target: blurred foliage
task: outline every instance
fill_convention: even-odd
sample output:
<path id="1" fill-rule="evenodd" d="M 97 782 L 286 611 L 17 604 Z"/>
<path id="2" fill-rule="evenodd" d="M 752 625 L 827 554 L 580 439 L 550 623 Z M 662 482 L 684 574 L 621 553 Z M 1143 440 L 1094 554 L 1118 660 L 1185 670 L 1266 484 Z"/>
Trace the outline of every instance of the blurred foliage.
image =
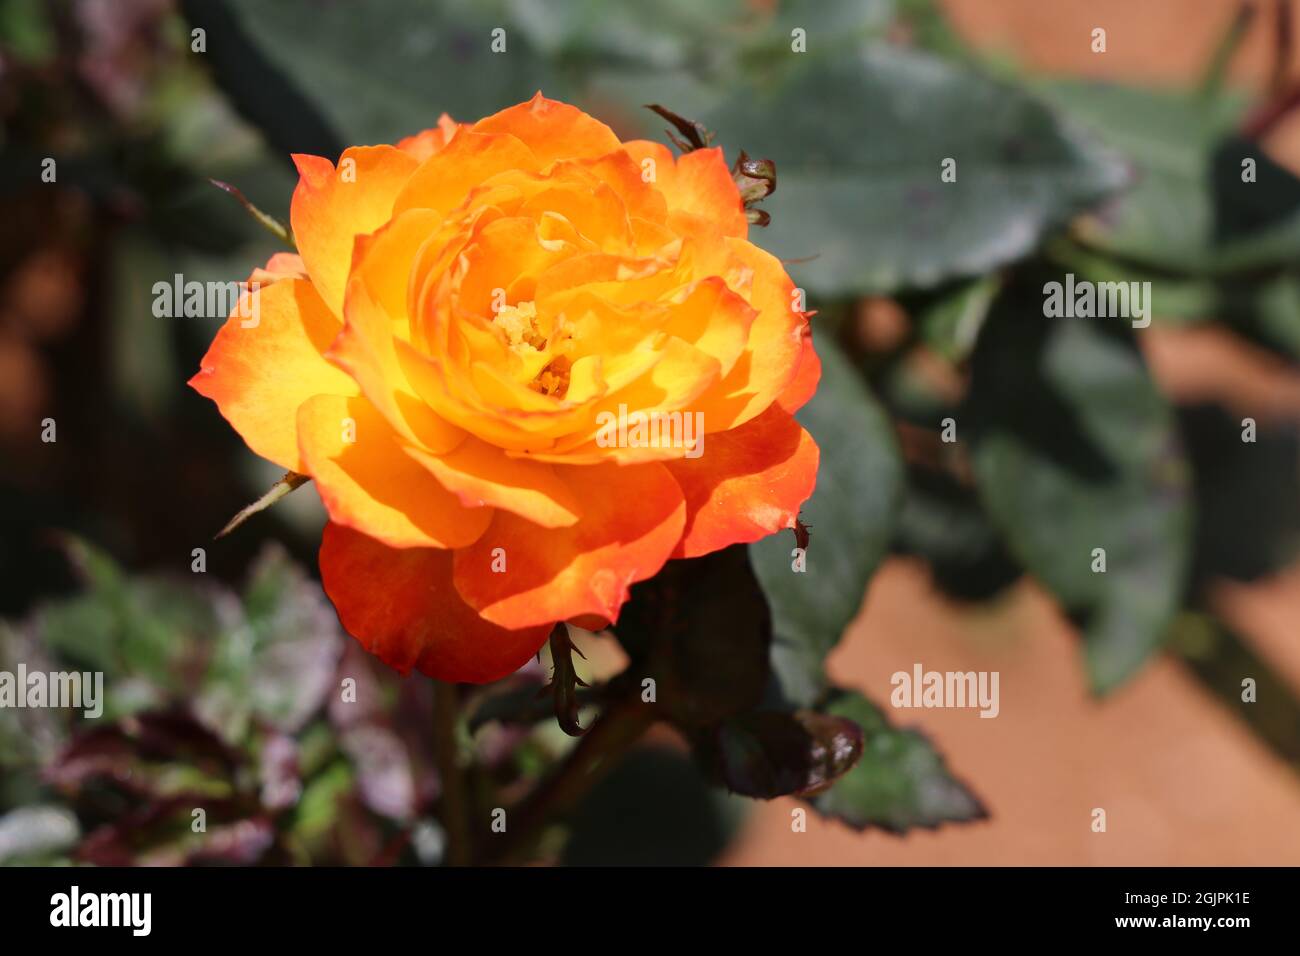
<path id="1" fill-rule="evenodd" d="M 12 828 L 3 863 L 66 860 L 107 864 L 137 863 L 372 862 L 403 839 L 438 787 L 420 757 L 423 742 L 419 733 L 404 739 L 396 719 L 402 700 L 426 687 L 396 681 L 346 640 L 324 595 L 275 547 L 262 552 L 242 594 L 205 583 L 205 577 L 129 577 L 102 552 L 74 539 L 67 546 L 85 584 L 81 594 L 39 606 L 28 618 L 0 630 L 0 669 L 102 671 L 104 678 L 103 716 L 86 720 L 78 710 L 0 709 L 0 830 Z M 68 823 L 57 846 L 44 836 L 55 811 Z M 8 809 L 34 800 L 47 809 L 47 817 L 36 817 Z"/>
<path id="2" fill-rule="evenodd" d="M 556 783 L 574 751 L 553 725 L 538 666 L 471 696 L 463 735 L 474 811 L 547 796 L 569 827 L 566 846 L 544 824 L 518 838 L 524 848 L 568 862 L 707 862 L 723 849 L 738 820 L 737 803 L 705 788 L 708 780 L 757 797 L 794 793 L 845 825 L 900 831 L 980 818 L 986 810 L 922 735 L 889 723 L 872 701 L 832 684 L 823 669 L 882 560 L 893 552 L 925 561 L 938 591 L 959 602 L 992 601 L 1028 572 L 1079 626 L 1088 680 L 1098 693 L 1120 686 L 1166 646 L 1293 763 L 1300 709 L 1285 684 L 1211 613 L 1208 590 L 1219 578 L 1259 579 L 1295 560 L 1300 542 L 1296 422 L 1260 422 L 1256 443 L 1242 443 L 1240 416 L 1218 406 L 1176 407 L 1151 378 L 1136 330 L 1120 319 L 1044 319 L 1042 284 L 1063 279 L 1151 282 L 1156 328 L 1215 324 L 1293 367 L 1300 358 L 1300 181 L 1258 146 L 1298 101 L 1274 89 L 1254 100 L 1222 86 L 1222 66 L 1240 38 L 1230 33 L 1194 91 L 1040 78 L 966 48 L 932 0 L 668 0 L 657 5 L 556 0 L 386 0 L 365 4 L 323 0 L 0 0 L 0 196 L 9 226 L 0 241 L 4 333 L 38 370 L 29 404 L 1 410 L 0 571 L 4 661 L 104 670 L 110 699 L 99 727 L 50 712 L 0 713 L 0 859 L 198 862 L 437 862 L 443 843 L 427 681 L 397 681 L 344 639 L 318 590 L 283 554 L 256 556 L 257 540 L 274 536 L 309 566 L 321 517 L 307 493 L 290 497 L 211 550 L 208 578 L 189 575 L 190 552 L 275 479 L 184 384 L 220 319 L 154 320 L 148 307 L 156 280 L 243 278 L 275 245 L 208 177 L 235 184 L 262 210 L 284 220 L 294 181 L 288 153 L 336 154 L 344 144 L 391 141 L 432 125 L 442 111 L 469 120 L 544 91 L 606 120 L 622 136 L 664 137 L 652 101 L 708 126 L 728 153 L 774 160 L 778 183 L 757 241 L 782 257 L 810 300 L 824 377 L 799 418 L 821 445 L 820 477 L 799 531 L 667 568 L 635 589 L 616 632 L 632 664 L 620 675 L 581 688 L 577 672 L 558 667 L 585 725 L 640 699 L 692 749 L 635 751 L 583 796 Z M 80 577 L 69 574 L 46 529 L 71 528 L 137 567 L 171 568 L 161 576 L 131 576 L 84 542 L 70 546 Z M 62 442 L 33 451 L 31 420 L 56 416 Z M 1259 680 L 1261 705 L 1240 706 L 1241 676 Z M 41 158 L 58 159 L 57 189 L 38 184 Z M 358 679 L 358 705 L 337 704 L 343 675 Z M 210 809 L 207 834 L 190 831 L 190 809 Z M 1090 570 L 1097 547 L 1107 549 L 1107 573 Z M 491 52 L 495 28 L 504 28 L 505 54 Z M 870 320 L 887 303 L 886 335 Z"/>

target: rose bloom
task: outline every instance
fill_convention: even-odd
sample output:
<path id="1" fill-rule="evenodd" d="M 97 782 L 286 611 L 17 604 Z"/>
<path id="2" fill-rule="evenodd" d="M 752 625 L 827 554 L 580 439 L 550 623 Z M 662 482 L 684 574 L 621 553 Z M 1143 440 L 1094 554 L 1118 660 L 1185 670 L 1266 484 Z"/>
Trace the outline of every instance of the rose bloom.
<path id="1" fill-rule="evenodd" d="M 815 483 L 819 449 L 791 415 L 813 392 L 820 373 L 800 295 L 777 259 L 748 241 L 746 211 L 720 148 L 674 155 L 649 141 L 621 142 L 609 128 L 581 111 L 540 95 L 467 126 L 442 117 L 437 127 L 395 144 L 348 148 L 338 162 L 300 154 L 290 219 L 299 254 L 277 254 L 249 280 L 260 284 L 256 325 L 238 307 L 217 335 L 190 385 L 210 399 L 256 454 L 313 479 L 329 516 L 319 556 L 323 584 L 346 629 L 389 665 L 450 681 L 485 683 L 513 672 L 538 651 L 557 621 L 597 630 L 615 621 L 632 583 L 651 577 L 670 559 L 698 556 L 791 527 Z M 662 424 L 657 442 L 633 426 L 639 418 Z"/>

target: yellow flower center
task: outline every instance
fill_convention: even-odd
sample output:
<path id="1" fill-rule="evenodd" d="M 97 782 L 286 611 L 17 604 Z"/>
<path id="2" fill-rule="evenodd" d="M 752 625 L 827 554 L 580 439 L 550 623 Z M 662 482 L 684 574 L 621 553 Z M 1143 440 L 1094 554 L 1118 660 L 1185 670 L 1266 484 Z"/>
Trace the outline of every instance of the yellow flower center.
<path id="1" fill-rule="evenodd" d="M 510 348 L 523 358 L 533 352 L 545 350 L 547 340 L 537 331 L 537 310 L 534 301 L 526 301 L 513 305 L 507 305 L 497 312 L 493 320 L 494 324 L 505 332 Z"/>

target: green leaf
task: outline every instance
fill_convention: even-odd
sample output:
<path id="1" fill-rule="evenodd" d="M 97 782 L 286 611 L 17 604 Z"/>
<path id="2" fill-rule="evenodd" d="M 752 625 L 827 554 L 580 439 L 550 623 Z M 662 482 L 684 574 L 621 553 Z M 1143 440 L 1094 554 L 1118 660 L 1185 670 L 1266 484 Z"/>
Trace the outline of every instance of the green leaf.
<path id="1" fill-rule="evenodd" d="M 669 0 L 654 4 L 610 4 L 602 0 L 508 0 L 506 7 L 511 19 L 533 47 L 549 58 L 562 58 L 568 63 L 601 64 L 665 70 L 693 67 L 702 60 L 716 59 L 732 42 L 738 22 L 754 11 L 744 0 L 720 0 L 704 5 L 695 0 Z"/>
<path id="2" fill-rule="evenodd" d="M 988 817 L 978 798 L 948 772 L 943 760 L 919 731 L 893 729 L 875 705 L 858 693 L 839 692 L 824 709 L 827 714 L 851 720 L 861 728 L 864 739 L 862 756 L 855 767 L 824 793 L 810 801 L 819 812 L 843 821 L 858 830 L 874 826 L 899 834 L 918 827 L 935 828 L 946 822 L 967 822 Z"/>
<path id="3" fill-rule="evenodd" d="M 285 733 L 297 733 L 322 706 L 331 687 L 345 643 L 336 615 L 316 583 L 291 561 L 280 546 L 266 546 L 254 564 L 244 596 L 244 626 L 227 628 L 214 635 L 214 645 L 195 707 L 228 741 L 241 739 L 252 717 Z"/>
<path id="4" fill-rule="evenodd" d="M 506 52 L 493 53 L 493 29 L 504 26 L 498 8 L 457 0 L 432 5 L 422 0 L 386 0 L 380 14 L 360 15 L 352 5 L 295 0 L 267 3 L 257 0 L 225 0 L 263 58 L 289 78 L 348 144 L 389 143 L 435 125 L 444 110 L 460 121 L 472 121 L 529 98 L 540 88 L 554 98 L 564 98 L 567 84 L 531 47 L 524 32 L 505 30 Z"/>
<path id="5" fill-rule="evenodd" d="M 1245 279 L 1239 282 L 1225 282 L 1220 289 L 1220 305 L 1218 315 L 1234 332 L 1255 343 L 1278 353 L 1292 362 L 1300 361 L 1300 273 L 1291 271 L 1264 278 Z"/>
<path id="6" fill-rule="evenodd" d="M 1209 158 L 1211 146 L 1234 123 L 1236 111 L 1231 104 L 1216 99 L 1211 105 L 1187 94 L 1146 91 L 1114 85 L 1068 81 L 1044 85 L 1041 94 L 1133 164 L 1135 176 L 1131 186 L 1100 214 L 1089 219 L 1079 233 L 1090 245 L 1150 266 L 1172 269 L 1197 268 L 1205 263 L 1214 222 L 1209 185 Z"/>
<path id="7" fill-rule="evenodd" d="M 57 42 L 52 22 L 53 10 L 39 0 L 5 0 L 0 6 L 0 34 L 6 55 L 18 61 L 44 61 L 56 52 Z"/>
<path id="8" fill-rule="evenodd" d="M 1170 408 L 1153 381 L 1124 319 L 1045 319 L 1041 287 L 1027 281 L 999 300 L 988 320 L 975 355 L 969 408 L 958 421 L 968 420 L 976 481 L 988 514 L 1001 529 L 1014 556 L 1052 592 L 1083 630 L 1087 667 L 1093 688 L 1104 693 L 1131 676 L 1159 645 L 1181 600 L 1189 563 L 1191 517 L 1190 474 Z M 1105 573 L 1094 572 L 1096 549 L 1105 549 Z"/>
<path id="9" fill-rule="evenodd" d="M 191 648 L 188 638 L 212 635 L 218 628 L 218 613 L 210 596 L 188 580 L 128 576 L 106 553 L 81 539 L 67 538 L 68 555 L 86 585 L 81 594 L 44 606 L 36 615 L 35 624 L 43 644 L 68 664 L 106 673 L 105 720 L 159 702 L 158 692 L 181 687 L 180 665 Z"/>
<path id="10" fill-rule="evenodd" d="M 980 504 L 974 490 L 947 473 L 917 465 L 910 468 L 894 546 L 899 553 L 918 556 L 927 562 L 932 583 L 949 597 L 961 601 L 985 601 L 993 599 L 1021 577 L 1023 570 L 1007 552 L 1003 537 Z"/>
<path id="11" fill-rule="evenodd" d="M 1061 82 L 1044 85 L 1042 94 L 1119 153 L 1134 167 L 1133 185 L 1097 215 L 1079 224 L 1078 237 L 1094 248 L 1126 260 L 1139 270 L 1158 269 L 1187 274 L 1221 274 L 1286 266 L 1300 256 L 1300 180 L 1267 157 L 1259 146 L 1234 135 L 1242 113 L 1241 98 L 1223 97 L 1206 100 L 1187 94 L 1147 91 L 1115 85 Z M 1255 160 L 1255 181 L 1242 181 L 1244 158 Z"/>
<path id="12" fill-rule="evenodd" d="M 1254 272 L 1219 277 L 1209 274 L 1182 275 L 1137 267 L 1105 254 L 1096 252 L 1069 241 L 1052 244 L 1048 251 L 1052 262 L 1090 282 L 1149 283 L 1149 295 L 1155 323 L 1179 327 L 1205 324 L 1217 320 L 1245 339 L 1276 352 L 1289 360 L 1300 360 L 1300 275 L 1294 269 L 1272 272 Z"/>
<path id="13" fill-rule="evenodd" d="M 822 663 L 860 607 L 869 578 L 886 553 L 898 513 L 903 485 L 903 469 L 896 439 L 887 416 L 867 390 L 855 368 L 832 341 L 817 339 L 823 365 L 822 378 L 814 398 L 796 415 L 818 443 L 821 455 L 816 490 L 803 511 L 803 522 L 812 529 L 804 572 L 794 571 L 795 536 L 787 533 L 776 534 L 750 546 L 751 561 L 772 609 L 774 633 L 772 664 L 781 697 L 790 702 L 809 706 L 826 686 Z"/>
<path id="14" fill-rule="evenodd" d="M 979 275 L 1031 252 L 1044 235 L 1122 184 L 1123 168 L 1081 136 L 1063 126 L 1049 109 L 1027 94 L 968 69 L 922 54 L 877 44 L 822 57 L 785 56 L 769 75 L 733 84 L 734 92 L 710 102 L 674 102 L 666 93 L 657 100 L 713 129 L 731 156 L 740 150 L 776 161 L 778 189 L 763 205 L 773 220 L 762 241 L 776 255 L 795 259 L 816 256 L 793 270 L 797 283 L 822 295 L 884 292 L 909 287 L 929 287 L 950 279 Z M 956 182 L 941 182 L 942 163 L 949 158 L 956 160 Z"/>
<path id="15" fill-rule="evenodd" d="M 337 826 L 344 803 L 352 793 L 356 782 L 353 770 L 347 760 L 340 758 L 332 763 L 318 775 L 306 783 L 302 796 L 293 812 L 289 826 L 291 834 L 313 852 L 318 852 Z"/>
<path id="16" fill-rule="evenodd" d="M 658 74 L 679 69 L 704 76 L 735 72 L 744 62 L 791 51 L 792 29 L 804 29 L 808 55 L 816 56 L 857 42 L 888 27 L 893 0 L 785 0 L 777 5 L 759 5 L 746 0 L 663 0 L 654 4 L 612 4 L 602 0 L 508 0 L 508 17 L 544 55 L 581 67 L 614 67 L 621 71 L 641 70 Z"/>
<path id="17" fill-rule="evenodd" d="M 1226 578 L 1247 583 L 1281 572 L 1300 557 L 1300 471 L 1300 436 L 1292 424 L 1283 420 L 1255 423 L 1253 441 L 1243 441 L 1245 428 L 1241 414 L 1209 402 L 1179 409 L 1179 422 L 1194 474 L 1196 513 L 1192 594 L 1200 595 Z"/>
<path id="18" fill-rule="evenodd" d="M 1150 283 L 1150 297 L 1153 321 L 1161 325 L 1188 326 L 1206 323 L 1219 316 L 1222 303 L 1222 288 L 1213 277 L 1198 275 L 1183 275 L 1131 263 L 1063 237 L 1049 245 L 1046 251 L 1052 263 L 1063 271 L 1074 272 L 1076 278 L 1096 283 Z"/>
<path id="19" fill-rule="evenodd" d="M 730 791 L 749 797 L 768 799 L 788 795 L 808 796 L 824 791 L 853 767 L 862 755 L 863 737 L 860 728 L 852 720 L 808 710 L 791 712 L 767 711 L 752 713 L 723 722 L 696 745 L 696 753 Z"/>

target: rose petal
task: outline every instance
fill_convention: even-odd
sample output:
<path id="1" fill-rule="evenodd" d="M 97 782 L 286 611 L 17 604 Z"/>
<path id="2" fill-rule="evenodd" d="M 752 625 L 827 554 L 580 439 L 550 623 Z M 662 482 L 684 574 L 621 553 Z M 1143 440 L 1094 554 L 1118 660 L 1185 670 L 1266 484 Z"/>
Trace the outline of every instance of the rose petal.
<path id="1" fill-rule="evenodd" d="M 291 203 L 290 220 L 299 251 L 323 301 L 338 316 L 342 316 L 343 299 L 356 236 L 372 233 L 391 218 L 395 199 L 417 167 L 417 161 L 406 152 L 391 146 L 351 147 L 342 154 L 338 169 L 326 159 L 304 154 L 292 155 L 300 175 Z"/>
<path id="2" fill-rule="evenodd" d="M 348 287 L 344 310 L 346 315 L 344 328 L 327 353 L 328 359 L 353 377 L 367 398 L 404 440 L 437 455 L 452 450 L 466 434 L 437 415 L 414 391 L 400 367 L 395 350 L 395 329 L 405 330 L 405 273 L 422 239 L 442 220 L 438 213 L 427 210 L 413 210 L 398 217 L 374 235 L 357 240 L 357 265 Z"/>
<path id="3" fill-rule="evenodd" d="M 559 476 L 555 468 L 541 462 L 507 457 L 503 450 L 472 437 L 446 455 L 434 455 L 415 449 L 408 449 L 407 453 L 426 468 L 467 507 L 487 505 L 505 509 L 544 527 L 563 527 L 576 524 L 582 512 L 579 496 Z"/>
<path id="4" fill-rule="evenodd" d="M 778 404 L 786 411 L 792 414 L 805 405 L 814 394 L 821 375 L 821 361 L 813 346 L 810 325 L 805 325 L 804 343 L 799 360 L 796 374 L 778 398 Z"/>
<path id="5" fill-rule="evenodd" d="M 627 467 L 605 464 L 565 469 L 564 477 L 581 495 L 583 518 L 573 527 L 546 530 L 506 511 L 496 511 L 491 528 L 472 546 L 456 551 L 454 581 L 463 598 L 489 620 L 502 626 L 521 627 L 590 614 L 614 621 L 632 583 L 654 576 L 674 549 L 684 526 L 685 508 L 680 489 L 662 464 L 650 463 Z M 505 558 L 505 571 L 493 571 L 493 561 Z"/>
<path id="6" fill-rule="evenodd" d="M 486 683 L 509 675 L 528 662 L 548 637 L 549 625 L 510 631 L 485 621 L 461 599 L 452 582 L 452 552 L 424 548 L 394 549 L 351 529 L 330 522 L 324 529 L 319 558 L 323 587 L 338 612 L 342 626 L 369 651 L 404 674 L 413 667 L 430 677 L 449 682 Z"/>
<path id="7" fill-rule="evenodd" d="M 492 519 L 490 508 L 466 508 L 430 474 L 403 452 L 395 432 L 366 399 L 317 396 L 303 403 L 297 412 L 301 454 L 306 471 L 311 474 L 332 521 L 351 527 L 394 547 L 462 548 L 482 535 Z"/>
<path id="8" fill-rule="evenodd" d="M 573 106 L 546 98 L 539 92 L 527 102 L 505 109 L 476 123 L 473 130 L 479 133 L 504 133 L 512 135 L 528 146 L 542 167 L 558 159 L 596 158 L 619 149 L 619 140 L 610 128 Z"/>
<path id="9" fill-rule="evenodd" d="M 393 215 L 415 208 L 433 209 L 446 214 L 464 204 L 472 189 L 494 175 L 513 170 L 534 170 L 539 162 L 525 144 L 510 135 L 485 135 L 468 128 L 461 128 L 447 145 L 420 165 L 405 184 L 392 207 Z"/>
<path id="10" fill-rule="evenodd" d="M 443 148 L 455 134 L 459 125 L 444 112 L 439 118 L 436 126 L 400 140 L 395 146 L 413 156 L 418 162 L 422 162 Z"/>
<path id="11" fill-rule="evenodd" d="M 733 544 L 754 542 L 774 532 L 794 526 L 801 506 L 813 494 L 820 451 L 810 435 L 786 412 L 775 405 L 756 418 L 733 430 L 708 434 L 700 458 L 684 458 L 665 463 L 682 490 L 687 504 L 686 530 L 673 558 L 696 557 Z"/>
<path id="12" fill-rule="evenodd" d="M 341 328 L 309 281 L 285 277 L 244 296 L 216 337 L 201 362 L 200 371 L 189 380 L 190 387 L 217 403 L 220 411 L 255 453 L 293 471 L 303 471 L 299 453 L 295 415 L 299 405 L 316 394 L 357 395 L 357 384 L 321 355 Z M 256 295 L 256 316 L 247 302 L 247 295 Z"/>
<path id="13" fill-rule="evenodd" d="M 744 240 L 729 238 L 724 241 L 726 249 L 742 267 L 752 271 L 752 290 L 749 296 L 749 303 L 759 312 L 751 327 L 748 347 L 730 371 L 699 403 L 708 418 L 710 431 L 738 426 L 760 414 L 786 389 L 799 369 L 808 319 L 797 307 L 801 304 L 796 288 L 777 258 Z"/>

